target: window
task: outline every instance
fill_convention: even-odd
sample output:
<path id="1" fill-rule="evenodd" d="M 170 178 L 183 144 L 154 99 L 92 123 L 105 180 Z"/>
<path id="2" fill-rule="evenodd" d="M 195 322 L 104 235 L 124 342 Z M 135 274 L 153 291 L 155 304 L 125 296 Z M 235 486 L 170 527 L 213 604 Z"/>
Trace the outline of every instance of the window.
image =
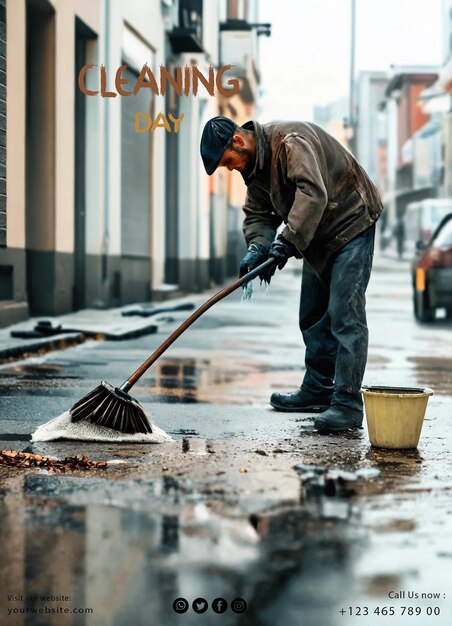
<path id="1" fill-rule="evenodd" d="M 434 243 L 435 247 L 441 247 L 452 246 L 452 216 L 443 227 L 434 239 Z"/>

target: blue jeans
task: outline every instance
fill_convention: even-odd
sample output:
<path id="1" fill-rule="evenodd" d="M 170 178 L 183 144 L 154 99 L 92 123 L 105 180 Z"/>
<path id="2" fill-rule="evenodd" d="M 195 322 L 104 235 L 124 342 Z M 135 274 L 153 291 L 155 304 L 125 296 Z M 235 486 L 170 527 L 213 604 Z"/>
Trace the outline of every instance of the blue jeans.
<path id="1" fill-rule="evenodd" d="M 306 348 L 305 360 L 306 373 L 301 387 L 314 394 L 331 397 L 333 405 L 341 405 L 353 412 L 362 412 L 363 406 L 360 390 L 367 360 L 368 346 L 368 332 L 365 308 L 365 292 L 369 281 L 373 258 L 375 224 L 348 243 L 339 251 L 327 268 L 319 276 L 305 261 L 303 269 L 299 319 L 300 328 Z"/>

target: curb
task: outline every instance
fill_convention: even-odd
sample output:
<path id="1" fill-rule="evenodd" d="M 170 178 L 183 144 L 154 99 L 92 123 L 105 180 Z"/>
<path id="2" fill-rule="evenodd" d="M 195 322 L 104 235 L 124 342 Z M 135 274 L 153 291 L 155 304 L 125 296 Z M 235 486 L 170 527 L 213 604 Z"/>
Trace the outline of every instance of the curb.
<path id="1" fill-rule="evenodd" d="M 25 358 L 33 354 L 43 354 L 55 350 L 61 350 L 71 346 L 83 343 L 87 337 L 82 333 L 68 333 L 62 335 L 39 339 L 22 344 L 0 349 L 0 364 Z"/>
<path id="2" fill-rule="evenodd" d="M 120 341 L 137 338 L 158 332 L 158 325 L 154 323 L 117 333 L 103 332 L 102 331 L 94 333 L 82 331 L 82 334 L 87 338 L 92 338 L 98 340 Z"/>
<path id="3" fill-rule="evenodd" d="M 22 359 L 34 354 L 43 354 L 52 351 L 61 350 L 71 346 L 83 343 L 88 339 L 99 341 L 120 341 L 132 339 L 158 332 L 158 325 L 154 323 L 127 330 L 123 332 L 115 333 L 108 332 L 70 331 L 56 335 L 28 340 L 23 343 L 4 348 L 0 348 L 0 365 L 6 363 Z"/>

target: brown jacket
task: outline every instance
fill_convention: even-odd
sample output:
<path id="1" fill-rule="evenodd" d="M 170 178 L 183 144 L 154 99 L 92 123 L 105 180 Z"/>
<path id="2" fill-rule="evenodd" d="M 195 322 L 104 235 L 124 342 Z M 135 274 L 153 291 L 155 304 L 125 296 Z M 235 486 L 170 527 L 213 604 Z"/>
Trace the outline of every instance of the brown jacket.
<path id="1" fill-rule="evenodd" d="M 363 169 L 349 152 L 336 140 L 320 127 L 312 123 L 300 122 L 274 122 L 262 125 L 256 122 L 249 122 L 243 127 L 254 130 L 256 142 L 256 163 L 253 173 L 246 181 L 247 193 L 244 208 L 245 215 L 243 230 L 248 245 L 253 242 L 259 242 L 269 247 L 273 241 L 278 227 L 284 222 L 283 236 L 296 246 L 308 263 L 321 272 L 338 250 L 376 221 L 383 208 L 378 191 Z"/>

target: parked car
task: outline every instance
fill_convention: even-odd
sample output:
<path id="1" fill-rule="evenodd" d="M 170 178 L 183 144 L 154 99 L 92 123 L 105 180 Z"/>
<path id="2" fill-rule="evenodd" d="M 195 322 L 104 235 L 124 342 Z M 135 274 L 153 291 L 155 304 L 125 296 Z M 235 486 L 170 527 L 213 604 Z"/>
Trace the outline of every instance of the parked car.
<path id="1" fill-rule="evenodd" d="M 448 213 L 442 220 L 434 232 L 428 244 L 418 240 L 416 247 L 416 257 L 412 265 L 414 315 L 419 322 L 429 322 L 435 319 L 436 308 L 445 308 L 447 317 L 452 317 L 452 213 Z"/>
<path id="2" fill-rule="evenodd" d="M 414 252 L 416 242 L 421 241 L 427 245 L 430 241 L 435 230 L 445 216 L 452 212 L 452 198 L 438 198 L 436 199 L 427 199 L 420 201 L 412 202 L 407 205 L 404 217 L 404 244 L 406 251 Z"/>

